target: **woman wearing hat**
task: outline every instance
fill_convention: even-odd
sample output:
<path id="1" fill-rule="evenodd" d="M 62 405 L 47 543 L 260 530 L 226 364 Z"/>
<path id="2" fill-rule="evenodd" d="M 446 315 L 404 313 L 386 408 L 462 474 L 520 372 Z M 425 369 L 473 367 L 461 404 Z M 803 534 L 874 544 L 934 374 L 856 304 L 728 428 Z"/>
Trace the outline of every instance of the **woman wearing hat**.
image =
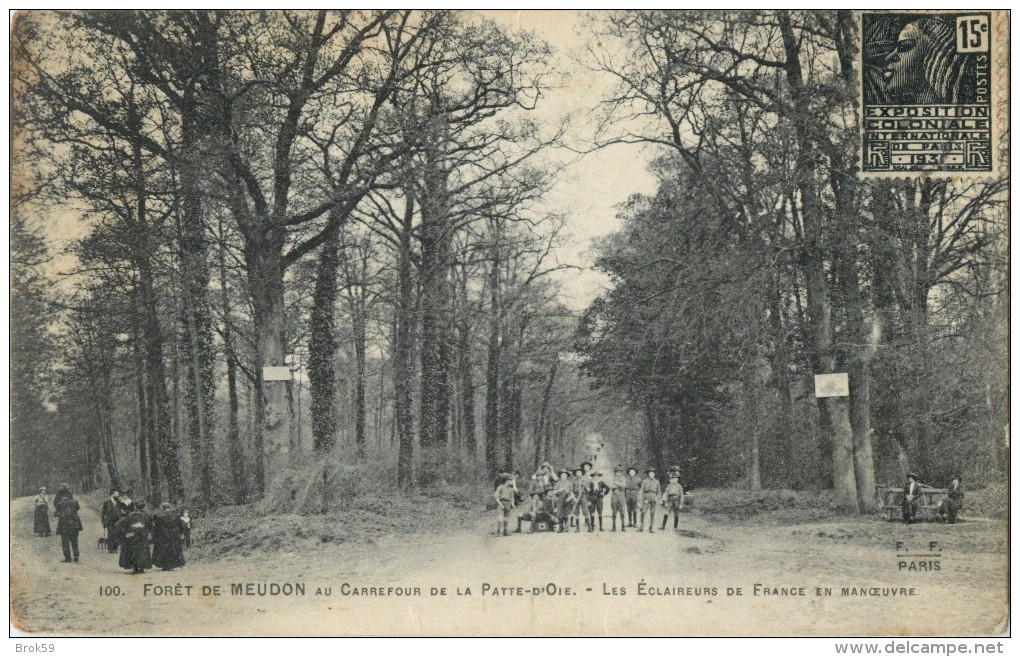
<path id="1" fill-rule="evenodd" d="M 37 494 L 34 499 L 34 533 L 40 536 L 47 537 L 51 535 L 51 529 L 49 519 L 49 504 L 46 498 L 46 487 L 40 487 Z"/>
<path id="2" fill-rule="evenodd" d="M 954 475 L 947 490 L 947 498 L 940 506 L 939 512 L 942 517 L 944 522 L 948 524 L 955 524 L 957 520 L 957 516 L 963 505 L 964 491 L 961 475 Z"/>
<path id="3" fill-rule="evenodd" d="M 182 546 L 182 524 L 179 516 L 172 511 L 172 505 L 168 502 L 163 502 L 160 511 L 153 514 L 151 522 L 153 547 L 152 552 L 152 564 L 162 570 L 168 571 L 185 565 Z"/>
<path id="4" fill-rule="evenodd" d="M 106 534 L 106 548 L 111 553 L 117 552 L 117 543 L 114 537 L 114 529 L 121 516 L 119 500 L 120 490 L 116 487 L 110 488 L 110 496 L 103 503 L 100 516 L 101 522 Z"/>
<path id="5" fill-rule="evenodd" d="M 912 472 L 908 474 L 908 481 L 903 490 L 904 498 L 902 505 L 903 518 L 905 523 L 910 524 L 915 521 L 918 510 L 918 503 L 921 493 L 922 487 L 917 474 Z"/>
<path id="6" fill-rule="evenodd" d="M 121 547 L 118 563 L 121 568 L 129 569 L 136 574 L 143 573 L 152 566 L 149 538 L 149 534 L 151 527 L 151 521 L 145 510 L 145 504 L 143 500 L 133 504 L 133 510 L 122 518 L 116 526 L 116 536 Z"/>
<path id="7" fill-rule="evenodd" d="M 656 478 L 656 473 L 653 468 L 649 468 L 646 472 L 647 477 L 642 481 L 640 490 L 642 502 L 641 513 L 641 519 L 639 531 L 644 531 L 644 521 L 647 512 L 649 519 L 649 533 L 654 533 L 655 517 L 655 512 L 661 490 L 660 482 Z"/>

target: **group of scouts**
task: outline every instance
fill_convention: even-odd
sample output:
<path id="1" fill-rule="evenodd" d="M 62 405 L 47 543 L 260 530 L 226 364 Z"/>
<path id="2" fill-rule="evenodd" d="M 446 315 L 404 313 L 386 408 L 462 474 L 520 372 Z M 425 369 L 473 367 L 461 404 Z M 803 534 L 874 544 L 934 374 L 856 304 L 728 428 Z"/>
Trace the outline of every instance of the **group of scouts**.
<path id="1" fill-rule="evenodd" d="M 509 519 L 514 508 L 523 507 L 516 531 L 521 533 L 523 522 L 530 520 L 530 534 L 542 523 L 547 523 L 561 533 L 572 527 L 580 533 L 582 519 L 588 532 L 594 532 L 597 519 L 598 531 L 603 531 L 604 498 L 609 495 L 612 520 L 611 531 L 617 531 L 617 516 L 620 520 L 620 531 L 625 533 L 627 526 L 644 532 L 646 516 L 648 520 L 648 531 L 654 534 L 656 506 L 664 506 L 661 530 L 665 529 L 670 513 L 674 517 L 673 528 L 678 528 L 680 511 L 684 505 L 684 490 L 680 482 L 679 466 L 670 467 L 665 488 L 656 477 L 656 470 L 649 468 L 643 478 L 633 466 L 627 469 L 617 466 L 610 481 L 604 481 L 602 473 L 596 470 L 591 462 L 585 461 L 576 469 L 561 468 L 558 472 L 548 463 L 544 463 L 531 478 L 527 492 L 530 500 L 525 506 L 519 473 L 500 473 L 495 494 L 498 506 L 496 535 L 507 536 Z"/>
<path id="2" fill-rule="evenodd" d="M 152 513 L 147 512 L 145 501 L 132 501 L 130 489 L 123 492 L 113 487 L 101 508 L 101 521 L 106 534 L 105 547 L 111 553 L 120 552 L 118 562 L 120 567 L 136 573 L 143 573 L 153 565 L 165 571 L 184 566 L 183 548 L 190 545 L 190 527 L 191 521 L 187 508 L 181 513 L 175 512 L 171 504 L 165 501 L 158 510 Z"/>

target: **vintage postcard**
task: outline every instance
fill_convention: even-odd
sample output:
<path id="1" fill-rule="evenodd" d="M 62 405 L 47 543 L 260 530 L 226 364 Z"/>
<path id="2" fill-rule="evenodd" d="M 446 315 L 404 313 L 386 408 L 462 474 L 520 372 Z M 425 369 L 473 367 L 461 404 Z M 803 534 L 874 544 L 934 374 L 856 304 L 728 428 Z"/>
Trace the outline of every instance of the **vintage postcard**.
<path id="1" fill-rule="evenodd" d="M 448 636 L 969 637 L 984 650 L 1009 628 L 1009 15 L 1004 11 L 718 10 L 703 11 L 177 10 L 16 12 L 11 18 L 10 419 L 10 628 L 20 638 L 101 636 Z M 875 641 L 879 652 L 910 652 L 908 644 Z"/>

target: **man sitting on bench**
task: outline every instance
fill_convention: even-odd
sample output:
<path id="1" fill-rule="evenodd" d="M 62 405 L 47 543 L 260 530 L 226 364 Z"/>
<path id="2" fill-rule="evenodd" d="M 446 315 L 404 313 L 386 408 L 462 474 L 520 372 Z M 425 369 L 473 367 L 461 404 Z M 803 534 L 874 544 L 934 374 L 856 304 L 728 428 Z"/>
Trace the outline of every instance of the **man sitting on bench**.
<path id="1" fill-rule="evenodd" d="M 919 478 L 916 474 L 912 472 L 908 474 L 908 481 L 903 491 L 904 497 L 902 505 L 903 520 L 906 524 L 910 524 L 915 521 L 918 511 L 919 502 L 921 495 L 921 486 Z"/>

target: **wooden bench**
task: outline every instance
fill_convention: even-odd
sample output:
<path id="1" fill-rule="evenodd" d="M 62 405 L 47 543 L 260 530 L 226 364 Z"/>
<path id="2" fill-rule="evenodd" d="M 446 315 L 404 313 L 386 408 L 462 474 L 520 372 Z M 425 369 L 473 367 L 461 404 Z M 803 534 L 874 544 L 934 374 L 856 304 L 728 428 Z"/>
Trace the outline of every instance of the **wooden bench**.
<path id="1" fill-rule="evenodd" d="M 922 485 L 918 502 L 917 519 L 926 520 L 937 520 L 939 516 L 939 510 L 943 501 L 947 500 L 947 488 L 934 488 Z M 903 487 L 895 486 L 876 486 L 876 492 L 882 503 L 882 511 L 889 521 L 902 520 L 902 505 L 904 500 Z"/>

